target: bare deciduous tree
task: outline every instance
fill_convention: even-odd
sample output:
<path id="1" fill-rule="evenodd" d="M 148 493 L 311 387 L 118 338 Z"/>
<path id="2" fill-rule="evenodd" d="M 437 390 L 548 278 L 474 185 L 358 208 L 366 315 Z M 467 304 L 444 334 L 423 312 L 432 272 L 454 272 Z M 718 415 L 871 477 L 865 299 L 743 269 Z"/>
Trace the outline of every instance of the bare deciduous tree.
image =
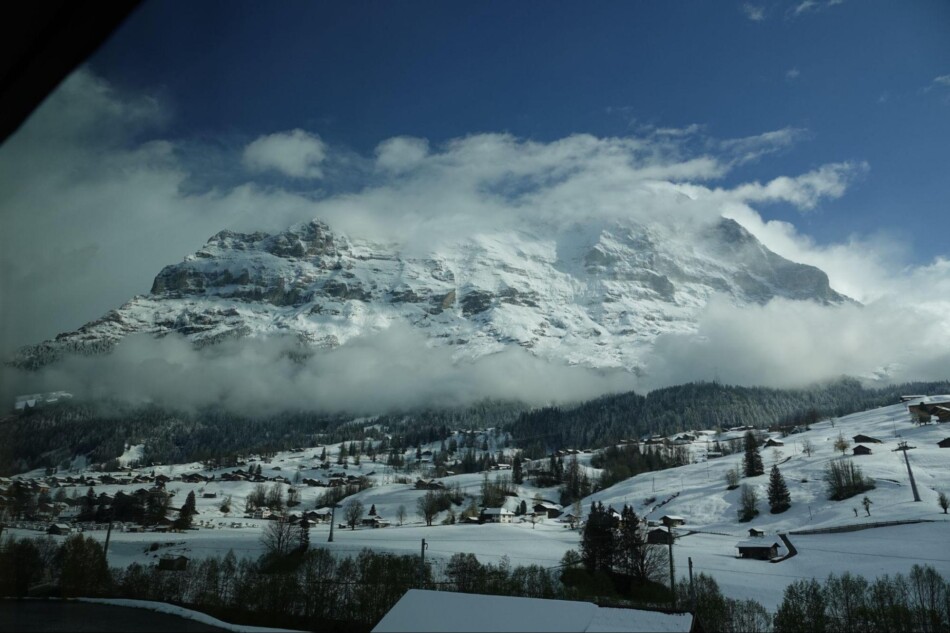
<path id="1" fill-rule="evenodd" d="M 805 455 L 810 457 L 814 451 L 814 446 L 810 439 L 804 438 L 801 442 L 801 447 L 802 451 Z"/>
<path id="2" fill-rule="evenodd" d="M 420 497 L 417 501 L 417 512 L 425 521 L 427 526 L 431 526 L 432 522 L 439 510 L 439 504 L 438 497 L 432 491 L 428 491 L 424 496 Z"/>
<path id="3" fill-rule="evenodd" d="M 291 523 L 285 515 L 281 515 L 275 520 L 268 521 L 260 540 L 268 553 L 280 556 L 285 555 L 291 551 L 299 542 L 300 538 L 298 526 Z"/>
<path id="4" fill-rule="evenodd" d="M 355 526 L 359 523 L 364 513 L 364 507 L 362 503 L 356 499 L 352 499 L 344 506 L 344 515 L 348 526 L 353 530 L 355 530 Z"/>

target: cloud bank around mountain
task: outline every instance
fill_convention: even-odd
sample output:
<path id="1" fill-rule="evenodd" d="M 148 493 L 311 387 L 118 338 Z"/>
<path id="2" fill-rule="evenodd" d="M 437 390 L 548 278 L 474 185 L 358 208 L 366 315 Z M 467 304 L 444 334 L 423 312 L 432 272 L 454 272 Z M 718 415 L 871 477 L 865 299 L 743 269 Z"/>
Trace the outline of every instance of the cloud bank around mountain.
<path id="1" fill-rule="evenodd" d="M 739 139 L 714 139 L 700 125 L 678 130 L 647 129 L 632 136 L 602 138 L 582 133 L 544 142 L 485 132 L 442 142 L 403 136 L 386 139 L 366 154 L 327 144 L 315 130 L 276 130 L 207 147 L 195 140 L 167 138 L 162 132 L 174 109 L 150 95 L 125 93 L 85 68 L 70 77 L 0 150 L 0 207 L 5 223 L 0 238 L 0 354 L 76 328 L 148 289 L 158 270 L 194 251 L 220 229 L 277 231 L 318 216 L 343 233 L 401 244 L 414 255 L 440 242 L 482 231 L 628 218 L 682 226 L 729 217 L 741 223 L 769 248 L 792 260 L 817 266 L 827 272 L 834 288 L 866 304 L 832 309 L 781 301 L 748 310 L 713 301 L 704 312 L 695 335 L 663 336 L 646 366 L 641 388 L 720 376 L 723 381 L 788 386 L 849 374 L 903 378 L 945 378 L 950 262 L 940 259 L 920 267 L 909 264 L 909 246 L 888 235 L 857 233 L 844 243 L 820 244 L 788 222 L 762 216 L 776 203 L 809 214 L 874 174 L 865 162 L 834 160 L 799 174 L 776 174 L 763 182 L 738 182 L 739 169 L 807 141 L 808 131 L 789 127 Z M 255 347 L 220 349 L 216 354 L 235 356 L 227 362 L 168 343 L 127 342 L 112 359 L 75 359 L 32 383 L 52 377 L 94 392 L 99 386 L 82 383 L 82 373 L 103 377 L 96 383 L 135 393 L 129 380 L 163 385 L 201 403 L 208 393 L 233 400 L 273 397 L 277 403 L 353 402 L 368 391 L 380 403 L 459 397 L 507 397 L 517 391 L 540 402 L 569 395 L 580 397 L 630 387 L 631 381 L 578 368 L 544 366 L 520 349 L 467 364 L 454 364 L 446 353 L 410 338 L 422 351 L 386 348 L 396 343 L 382 335 L 331 353 L 335 374 L 319 358 L 296 370 Z M 270 381 L 261 374 L 272 364 L 282 383 Z M 192 375 L 193 389 L 180 377 Z"/>

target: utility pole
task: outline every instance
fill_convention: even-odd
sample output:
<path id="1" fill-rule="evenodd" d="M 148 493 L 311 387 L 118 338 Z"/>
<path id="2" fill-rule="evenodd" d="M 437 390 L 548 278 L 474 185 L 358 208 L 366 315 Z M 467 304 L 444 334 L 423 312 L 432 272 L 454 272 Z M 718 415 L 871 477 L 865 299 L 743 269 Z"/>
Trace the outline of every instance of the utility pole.
<path id="1" fill-rule="evenodd" d="M 420 575 L 419 580 L 420 586 L 424 586 L 425 574 L 425 552 L 428 546 L 424 538 L 421 541 L 420 571 Z"/>
<path id="2" fill-rule="evenodd" d="M 689 583 L 690 603 L 690 609 L 695 615 L 696 607 L 696 601 L 693 578 L 693 563 L 691 557 L 688 557 Z"/>
<path id="3" fill-rule="evenodd" d="M 336 503 L 331 505 L 331 522 L 329 535 L 328 542 L 334 542 L 334 535 L 335 513 Z"/>
<path id="4" fill-rule="evenodd" d="M 898 447 L 891 452 L 899 451 L 903 452 L 904 457 L 907 468 L 911 486 L 915 502 L 920 502 L 921 500 L 912 471 L 907 453 L 908 450 L 917 448 L 908 446 L 906 440 L 899 443 Z"/>
<path id="5" fill-rule="evenodd" d="M 675 583 L 675 574 L 673 550 L 674 532 L 673 525 L 668 526 L 669 538 L 669 562 L 670 580 L 671 602 L 671 607 L 674 611 L 676 608 Z"/>
<path id="6" fill-rule="evenodd" d="M 103 554 L 107 567 L 108 565 L 108 551 L 111 535 L 113 525 L 114 511 L 110 509 L 109 519 L 107 533 L 103 550 Z"/>

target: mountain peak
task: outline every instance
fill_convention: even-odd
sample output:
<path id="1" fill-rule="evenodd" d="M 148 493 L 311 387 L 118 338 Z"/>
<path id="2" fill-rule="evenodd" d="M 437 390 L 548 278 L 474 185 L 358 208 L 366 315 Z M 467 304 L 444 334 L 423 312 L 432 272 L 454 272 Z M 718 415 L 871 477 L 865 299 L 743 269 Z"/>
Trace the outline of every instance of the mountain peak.
<path id="1" fill-rule="evenodd" d="M 724 219 L 717 223 L 689 228 L 622 222 L 576 225 L 568 229 L 485 233 L 462 237 L 423 256 L 408 256 L 396 247 L 349 240 L 319 220 L 298 224 L 276 234 L 222 231 L 212 236 L 198 252 L 158 272 L 148 296 L 137 297 L 77 331 L 20 351 L 14 363 L 37 368 L 67 352 L 104 353 L 130 333 L 181 334 L 200 347 L 228 339 L 291 333 L 314 347 L 334 347 L 397 322 L 407 322 L 438 344 L 456 345 L 463 356 L 478 357 L 516 344 L 543 358 L 582 365 L 637 370 L 641 356 L 661 333 L 694 331 L 701 310 L 715 293 L 727 295 L 737 304 L 763 304 L 776 297 L 832 304 L 848 300 L 830 288 L 826 274 L 814 267 L 791 262 L 770 251 L 736 221 Z"/>

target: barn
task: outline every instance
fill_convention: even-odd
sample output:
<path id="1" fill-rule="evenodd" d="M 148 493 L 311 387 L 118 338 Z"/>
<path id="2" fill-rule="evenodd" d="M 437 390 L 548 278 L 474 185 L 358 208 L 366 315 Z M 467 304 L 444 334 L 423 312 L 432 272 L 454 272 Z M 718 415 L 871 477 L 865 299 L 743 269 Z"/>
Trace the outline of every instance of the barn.
<path id="1" fill-rule="evenodd" d="M 778 556 L 778 550 L 780 543 L 776 541 L 759 538 L 753 539 L 739 542 L 736 546 L 739 558 L 748 558 L 760 560 L 769 560 Z"/>

